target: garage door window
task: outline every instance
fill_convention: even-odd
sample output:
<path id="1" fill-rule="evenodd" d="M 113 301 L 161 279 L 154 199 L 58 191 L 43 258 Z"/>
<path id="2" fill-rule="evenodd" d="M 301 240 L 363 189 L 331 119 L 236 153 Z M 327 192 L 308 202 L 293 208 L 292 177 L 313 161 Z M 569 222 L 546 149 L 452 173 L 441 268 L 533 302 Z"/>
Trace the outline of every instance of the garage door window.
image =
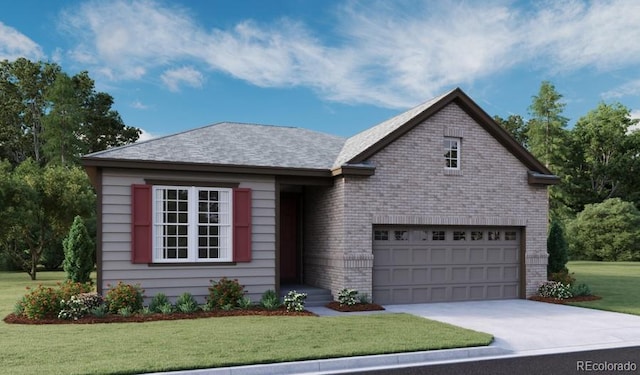
<path id="1" fill-rule="evenodd" d="M 516 236 L 516 232 L 514 231 L 508 231 L 506 232 L 505 233 L 505 240 L 510 241 L 515 241 L 517 239 Z"/>
<path id="2" fill-rule="evenodd" d="M 433 231 L 432 234 L 432 240 L 435 241 L 444 241 L 445 239 L 445 231 Z"/>
<path id="3" fill-rule="evenodd" d="M 386 230 L 375 230 L 374 233 L 374 240 L 380 241 L 381 240 L 385 241 L 388 240 L 388 236 L 389 232 Z"/>
<path id="4" fill-rule="evenodd" d="M 488 234 L 488 240 L 491 241 L 499 241 L 500 239 L 500 231 L 489 231 Z"/>
<path id="5" fill-rule="evenodd" d="M 471 234 L 471 240 L 474 241 L 479 241 L 483 240 L 483 232 L 481 231 L 472 231 Z"/>
<path id="6" fill-rule="evenodd" d="M 464 231 L 454 231 L 453 233 L 453 237 L 454 241 L 465 241 L 466 239 L 466 232 Z"/>

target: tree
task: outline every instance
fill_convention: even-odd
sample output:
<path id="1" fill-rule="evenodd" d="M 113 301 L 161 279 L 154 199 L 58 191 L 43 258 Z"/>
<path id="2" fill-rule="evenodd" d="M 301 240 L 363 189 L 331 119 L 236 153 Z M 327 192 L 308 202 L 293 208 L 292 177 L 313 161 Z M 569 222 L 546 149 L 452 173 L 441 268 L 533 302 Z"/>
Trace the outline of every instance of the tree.
<path id="1" fill-rule="evenodd" d="M 5 252 L 35 280 L 38 264 L 45 249 L 62 240 L 76 215 L 91 216 L 94 211 L 95 195 L 83 170 L 79 167 L 51 166 L 42 167 L 34 160 L 28 159 L 10 172 L 4 171 L 6 179 L 2 185 L 4 193 L 4 208 L 0 217 L 0 240 Z"/>
<path id="2" fill-rule="evenodd" d="M 33 62 L 24 58 L 20 58 L 11 63 L 6 60 L 0 62 L 0 114 L 0 146 L 2 146 L 2 157 L 7 157 L 15 165 L 30 157 L 39 163 L 43 163 L 41 150 L 42 144 L 42 120 L 46 103 L 44 96 L 47 89 L 54 81 L 61 68 L 56 64 L 40 62 Z"/>
<path id="3" fill-rule="evenodd" d="M 570 252 L 573 258 L 584 258 L 592 260 L 613 261 L 625 261 L 640 260 L 640 212 L 632 203 L 624 201 L 619 198 L 612 198 L 600 203 L 586 205 L 584 209 L 569 226 Z"/>
<path id="4" fill-rule="evenodd" d="M 111 147 L 134 142 L 139 138 L 140 129 L 124 125 L 118 113 L 112 109 L 113 99 L 109 94 L 95 91 L 95 84 L 86 71 L 72 76 L 65 74 L 57 64 L 31 61 L 23 58 L 10 62 L 6 60 L 0 62 L 0 158 L 7 158 L 15 166 L 30 157 L 42 166 L 50 162 L 74 162 L 84 153 L 99 151 Z"/>
<path id="5" fill-rule="evenodd" d="M 495 121 L 509 132 L 519 143 L 525 147 L 529 146 L 528 145 L 528 124 L 524 122 L 523 118 L 519 115 L 511 115 L 506 119 L 500 118 L 502 117 L 496 115 L 494 118 Z"/>
<path id="6" fill-rule="evenodd" d="M 67 274 L 67 279 L 76 282 L 85 283 L 91 281 L 90 275 L 94 267 L 93 257 L 92 255 L 94 245 L 80 216 L 76 216 L 70 230 L 68 235 L 63 242 L 65 257 L 63 264 L 63 268 Z"/>
<path id="7" fill-rule="evenodd" d="M 639 186 L 637 175 L 640 171 L 640 134 L 629 131 L 630 127 L 639 121 L 630 118 L 630 110 L 619 103 L 610 104 L 600 103 L 597 108 L 578 120 L 571 134 L 570 152 L 567 158 L 567 176 L 566 183 L 563 187 L 566 204 L 576 212 L 580 212 L 586 204 L 603 202 L 607 198 L 629 196 L 638 191 Z"/>
<path id="8" fill-rule="evenodd" d="M 547 251 L 549 255 L 548 260 L 547 271 L 548 275 L 567 270 L 566 265 L 568 261 L 568 247 L 564 235 L 564 231 L 559 221 L 557 220 L 552 220 L 547 241 Z"/>
<path id="9" fill-rule="evenodd" d="M 566 127 L 568 119 L 562 116 L 565 104 L 561 102 L 562 95 L 558 93 L 553 85 L 547 81 L 542 81 L 538 96 L 533 96 L 533 100 L 529 109 L 532 116 L 528 123 L 528 128 L 526 132 L 530 151 L 542 162 L 549 168 L 557 173 L 556 169 L 561 166 L 564 158 L 565 151 L 563 146 L 566 142 L 567 136 Z"/>

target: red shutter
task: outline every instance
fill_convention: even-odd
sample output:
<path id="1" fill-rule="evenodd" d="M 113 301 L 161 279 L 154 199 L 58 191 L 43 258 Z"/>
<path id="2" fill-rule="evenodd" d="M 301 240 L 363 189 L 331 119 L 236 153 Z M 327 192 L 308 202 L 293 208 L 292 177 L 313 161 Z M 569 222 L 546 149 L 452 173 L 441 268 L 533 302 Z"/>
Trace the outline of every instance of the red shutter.
<path id="1" fill-rule="evenodd" d="M 251 208 L 252 202 L 251 193 L 251 189 L 245 188 L 233 188 L 233 261 L 238 262 L 251 262 Z"/>
<path id="2" fill-rule="evenodd" d="M 132 237 L 132 263 L 152 263 L 152 191 L 150 185 L 132 185 L 132 202 L 131 206 L 132 218 L 132 229 L 131 233 Z"/>

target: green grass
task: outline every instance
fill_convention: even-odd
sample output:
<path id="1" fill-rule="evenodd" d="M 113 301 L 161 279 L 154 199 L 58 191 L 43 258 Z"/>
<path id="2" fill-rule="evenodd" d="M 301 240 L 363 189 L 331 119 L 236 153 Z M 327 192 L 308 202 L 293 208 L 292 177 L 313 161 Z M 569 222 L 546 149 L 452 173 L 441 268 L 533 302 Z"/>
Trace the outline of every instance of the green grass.
<path id="1" fill-rule="evenodd" d="M 337 357 L 488 345 L 493 336 L 405 314 L 378 314 L 362 316 L 320 317 L 239 317 L 135 323 L 80 325 L 11 325 L 0 322 L 0 374 L 121 374 L 215 367 L 256 363 L 266 363 Z M 34 286 L 39 283 L 53 285 L 63 277 L 61 273 L 39 273 L 39 281 L 31 282 L 25 273 L 0 273 L 0 311 L 4 316 L 12 311 L 14 303 L 24 294 L 26 285 Z"/>
<path id="2" fill-rule="evenodd" d="M 606 262 L 574 261 L 567 265 L 571 273 L 575 273 L 576 283 L 586 283 L 591 289 L 592 293 L 603 298 L 596 301 L 571 303 L 571 305 L 618 312 L 631 314 L 640 315 L 640 274 L 640 262 Z"/>

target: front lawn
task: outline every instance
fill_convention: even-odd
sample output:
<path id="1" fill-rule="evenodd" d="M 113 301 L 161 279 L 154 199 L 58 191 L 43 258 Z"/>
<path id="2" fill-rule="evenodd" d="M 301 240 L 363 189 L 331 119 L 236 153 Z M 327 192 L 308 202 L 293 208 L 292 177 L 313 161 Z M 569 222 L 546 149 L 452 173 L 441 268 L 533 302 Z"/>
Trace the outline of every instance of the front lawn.
<path id="1" fill-rule="evenodd" d="M 640 274 L 640 262 L 602 262 L 580 261 L 571 261 L 567 266 L 570 272 L 575 273 L 576 283 L 586 283 L 591 289 L 592 293 L 603 298 L 599 300 L 587 302 L 580 302 L 570 303 L 571 305 L 638 315 L 640 315 Z"/>
<path id="2" fill-rule="evenodd" d="M 139 323 L 76 325 L 12 325 L 0 322 L 0 374 L 27 374 L 36 373 L 59 374 L 125 374 L 275 362 L 463 347 L 488 345 L 492 340 L 492 336 L 405 314 L 376 314 L 363 316 L 317 317 L 265 317 L 253 316 Z M 62 273 L 39 273 L 39 281 L 31 282 L 25 273 L 0 273 L 0 313 L 3 317 L 12 312 L 14 303 L 24 294 L 26 285 L 35 286 L 39 283 L 53 285 L 63 277 Z"/>

